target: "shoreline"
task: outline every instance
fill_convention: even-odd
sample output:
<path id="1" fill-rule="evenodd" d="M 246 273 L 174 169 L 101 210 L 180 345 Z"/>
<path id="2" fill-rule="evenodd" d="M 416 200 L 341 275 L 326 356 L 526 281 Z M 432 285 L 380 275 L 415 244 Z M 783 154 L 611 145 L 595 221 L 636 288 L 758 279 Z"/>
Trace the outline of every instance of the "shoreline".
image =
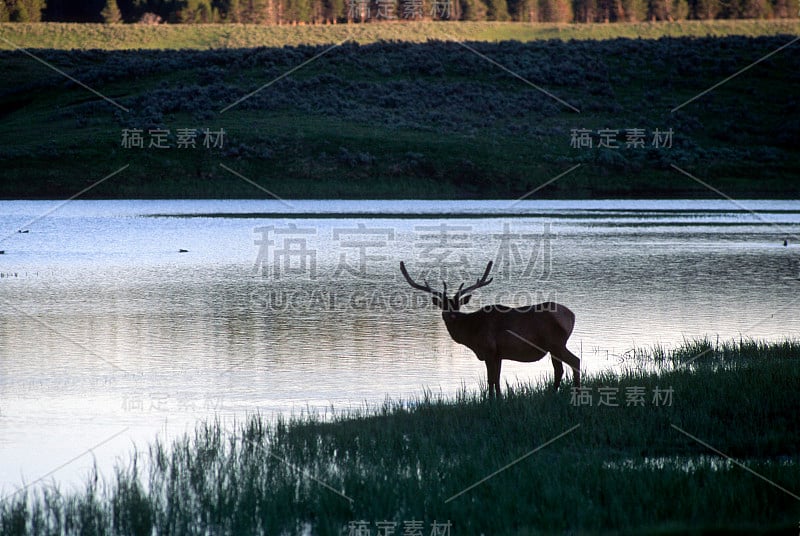
<path id="1" fill-rule="evenodd" d="M 186 532 L 206 528 L 221 532 L 278 532 L 308 525 L 314 534 L 340 534 L 352 520 L 389 520 L 401 523 L 412 513 L 416 519 L 452 521 L 452 535 L 490 529 L 493 534 L 564 530 L 678 533 L 699 528 L 764 532 L 793 528 L 800 508 L 791 496 L 800 473 L 800 422 L 797 414 L 800 344 L 795 338 L 772 342 L 745 340 L 715 343 L 707 339 L 691 341 L 669 352 L 657 347 L 632 352 L 628 372 L 591 375 L 583 379 L 593 404 L 577 403 L 569 382 L 555 395 L 547 383 L 509 385 L 502 400 L 488 400 L 485 391 L 464 390 L 451 399 L 427 395 L 418 400 L 391 400 L 324 421 L 311 415 L 268 422 L 255 415 L 230 432 L 217 421 L 203 422 L 170 447 L 157 441 L 139 451 L 140 466 L 131 459 L 106 481 L 88 482 L 86 492 L 55 494 L 32 490 L 0 504 L 0 527 L 6 534 L 37 534 L 69 519 L 73 526 L 117 533 Z M 522 455 L 526 456 L 485 482 L 479 479 Z M 636 372 L 636 362 L 656 364 L 658 372 Z M 645 391 L 643 403 L 632 403 L 627 393 Z M 476 501 L 490 500 L 491 512 L 473 508 Z M 767 479 L 767 483 L 739 469 L 738 462 Z M 584 508 L 574 509 L 568 497 L 583 499 Z M 617 397 L 610 405 L 598 402 L 613 391 Z M 525 455 L 549 440 L 555 444 Z M 92 516 L 80 516 L 90 506 Z M 38 530 L 31 524 L 38 515 Z"/>

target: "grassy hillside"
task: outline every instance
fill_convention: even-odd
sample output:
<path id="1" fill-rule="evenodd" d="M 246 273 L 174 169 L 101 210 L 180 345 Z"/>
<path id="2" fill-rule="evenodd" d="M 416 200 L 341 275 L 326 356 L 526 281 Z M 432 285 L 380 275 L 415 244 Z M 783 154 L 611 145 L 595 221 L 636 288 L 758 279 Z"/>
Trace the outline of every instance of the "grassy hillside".
<path id="1" fill-rule="evenodd" d="M 638 352 L 624 375 L 603 374 L 584 379 L 591 405 L 574 403 L 568 385 L 555 395 L 544 385 L 517 385 L 500 401 L 487 400 L 482 393 L 464 392 L 455 398 L 388 402 L 381 408 L 352 412 L 328 422 L 314 417 L 269 423 L 256 416 L 230 430 L 216 421 L 199 426 L 195 433 L 169 446 L 157 443 L 139 449 L 138 463 L 120 467 L 111 481 L 88 480 L 85 492 L 61 492 L 51 489 L 20 494 L 0 504 L 0 532 L 6 534 L 288 534 L 346 535 L 352 522 L 364 521 L 375 535 L 377 522 L 397 523 L 399 534 L 408 520 L 422 521 L 427 535 L 434 521 L 452 524 L 450 534 L 508 535 L 582 533 L 661 534 L 793 534 L 800 518 L 800 413 L 796 412 L 800 399 L 800 345 L 796 342 L 766 344 L 748 341 L 718 345 L 698 340 L 672 352 Z M 688 365 L 679 365 L 702 352 L 704 356 Z M 656 372 L 641 372 L 641 364 L 656 368 Z"/>
<path id="2" fill-rule="evenodd" d="M 659 39 L 549 40 L 485 42 L 386 42 L 199 50 L 34 50 L 36 59 L 20 51 L 0 51 L 0 198 L 68 197 L 127 165 L 120 173 L 85 193 L 83 197 L 264 197 L 265 189 L 284 198 L 371 197 L 400 198 L 515 198 L 570 170 L 568 174 L 537 192 L 536 197 L 718 197 L 700 181 L 735 197 L 798 198 L 800 190 L 796 177 L 800 164 L 800 104 L 796 92 L 800 78 L 799 44 L 789 35 L 752 37 L 663 37 Z M 505 38 L 516 32 L 551 32 L 556 27 L 461 23 L 450 25 L 369 25 L 298 28 L 75 26 L 65 39 L 80 40 L 96 32 L 151 32 L 152 37 L 130 38 L 140 46 L 166 45 L 208 47 L 208 32 L 242 32 L 251 38 L 297 35 L 308 41 L 330 42 L 333 33 L 353 30 L 365 41 L 416 30 L 451 28 L 458 40 L 473 31 L 481 39 Z M 717 31 L 769 32 L 797 23 L 727 22 L 650 25 L 568 26 L 563 31 L 609 36 L 627 31 Z M 221 147 L 203 147 L 203 130 L 226 131 Z M 124 131 L 141 130 L 144 148 L 123 148 Z M 1 31 L 29 31 L 33 37 L 54 26 L 6 26 Z M 196 131 L 195 147 L 179 146 L 185 128 Z M 580 130 L 592 148 L 572 146 Z M 658 135 L 672 129 L 670 143 L 654 144 Z M 168 131 L 159 149 L 158 131 Z"/>

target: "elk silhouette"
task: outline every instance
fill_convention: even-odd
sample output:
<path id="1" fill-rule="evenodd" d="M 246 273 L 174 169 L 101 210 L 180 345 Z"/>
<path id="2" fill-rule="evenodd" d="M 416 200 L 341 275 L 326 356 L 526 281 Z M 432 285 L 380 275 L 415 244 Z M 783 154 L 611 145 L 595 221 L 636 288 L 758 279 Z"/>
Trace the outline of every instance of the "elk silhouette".
<path id="1" fill-rule="evenodd" d="M 514 308 L 498 304 L 489 305 L 470 313 L 459 312 L 460 307 L 469 303 L 473 291 L 489 284 L 494 279 L 488 279 L 493 263 L 489 262 L 483 275 L 473 284 L 465 288 L 463 282 L 452 297 L 447 296 L 447 284 L 443 282 L 443 291 L 434 291 L 426 281 L 422 284 L 416 283 L 409 275 L 404 263 L 400 261 L 401 272 L 411 287 L 431 294 L 433 303 L 442 309 L 442 316 L 450 336 L 454 341 L 470 348 L 480 360 L 485 362 L 490 396 L 500 396 L 500 380 L 501 364 L 503 359 L 521 362 L 536 362 L 550 352 L 554 371 L 554 390 L 559 388 L 563 374 L 563 364 L 567 364 L 573 371 L 574 386 L 580 387 L 580 359 L 566 348 L 566 343 L 573 330 L 575 319 L 574 313 L 565 306 L 552 302 Z"/>

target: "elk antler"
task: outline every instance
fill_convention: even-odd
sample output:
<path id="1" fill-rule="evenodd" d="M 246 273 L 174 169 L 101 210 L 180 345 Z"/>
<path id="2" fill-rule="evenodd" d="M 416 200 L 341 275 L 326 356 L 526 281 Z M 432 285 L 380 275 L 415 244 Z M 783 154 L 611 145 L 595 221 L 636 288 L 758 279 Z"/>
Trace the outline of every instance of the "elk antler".
<path id="1" fill-rule="evenodd" d="M 457 302 L 465 297 L 475 290 L 479 288 L 487 285 L 493 281 L 493 278 L 486 280 L 493 266 L 493 261 L 489 261 L 482 277 L 477 280 L 475 284 L 471 285 L 464 289 L 462 284 L 459 288 L 454 297 L 453 300 Z"/>
<path id="2" fill-rule="evenodd" d="M 407 271 L 403 261 L 400 261 L 400 268 L 403 275 L 410 286 L 418 290 L 424 291 L 436 296 L 443 302 L 446 300 L 446 296 L 441 292 L 432 290 L 426 280 L 424 285 L 415 282 L 410 276 Z"/>

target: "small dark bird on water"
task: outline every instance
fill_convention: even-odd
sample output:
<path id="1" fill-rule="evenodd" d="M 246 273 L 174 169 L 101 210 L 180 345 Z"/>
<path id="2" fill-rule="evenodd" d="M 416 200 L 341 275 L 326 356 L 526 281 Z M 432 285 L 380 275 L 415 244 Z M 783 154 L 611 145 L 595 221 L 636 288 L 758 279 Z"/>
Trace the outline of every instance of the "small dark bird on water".
<path id="1" fill-rule="evenodd" d="M 783 243 L 783 246 L 786 247 L 788 246 L 788 240 L 785 239 Z"/>
<path id="2" fill-rule="evenodd" d="M 18 230 L 18 233 L 23 233 L 21 234 L 29 233 L 29 230 L 25 229 L 27 230 L 20 230 L 22 229 Z"/>
<path id="3" fill-rule="evenodd" d="M 0 250 L 0 255 L 5 254 L 5 250 Z"/>
<path id="4" fill-rule="evenodd" d="M 185 249 L 179 249 L 179 253 L 185 253 L 189 251 Z"/>

